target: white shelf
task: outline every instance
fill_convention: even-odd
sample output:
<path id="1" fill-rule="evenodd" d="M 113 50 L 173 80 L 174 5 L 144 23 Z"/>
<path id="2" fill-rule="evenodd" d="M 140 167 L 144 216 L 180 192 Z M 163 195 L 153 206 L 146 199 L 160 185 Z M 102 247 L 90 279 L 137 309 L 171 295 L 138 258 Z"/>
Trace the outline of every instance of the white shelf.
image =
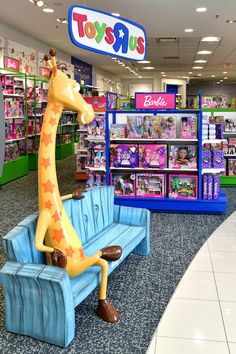
<path id="1" fill-rule="evenodd" d="M 138 171 L 140 170 L 148 172 L 151 171 L 161 171 L 165 172 L 169 171 L 174 172 L 196 172 L 199 170 L 197 169 L 179 169 L 167 168 L 161 169 L 157 167 L 155 168 L 147 168 L 137 167 L 133 168 L 127 167 L 110 167 L 110 170 L 121 170 Z"/>
<path id="2" fill-rule="evenodd" d="M 71 124 L 62 124 L 60 125 L 64 127 L 65 126 L 73 126 L 73 123 L 69 123 Z M 58 125 L 58 127 L 59 127 L 59 126 Z"/>
<path id="3" fill-rule="evenodd" d="M 7 143 L 14 142 L 15 141 L 24 140 L 27 138 L 25 137 L 21 137 L 23 138 L 18 138 L 7 140 L 4 141 Z"/>
<path id="4" fill-rule="evenodd" d="M 79 132 L 83 132 L 87 133 L 87 129 L 78 129 L 75 131 Z"/>
<path id="5" fill-rule="evenodd" d="M 90 170 L 91 171 L 100 171 L 105 172 L 105 170 L 106 172 L 105 167 L 101 167 L 99 168 L 95 167 L 85 166 L 85 168 Z"/>
<path id="6" fill-rule="evenodd" d="M 202 169 L 202 174 L 209 174 L 207 173 L 212 174 L 217 174 L 225 171 L 225 168 L 210 168 L 208 169 Z"/>
<path id="7" fill-rule="evenodd" d="M 224 154 L 224 157 L 229 157 L 236 158 L 236 154 Z"/>
<path id="8" fill-rule="evenodd" d="M 5 117 L 6 120 L 15 119 L 26 119 L 26 117 L 25 116 L 19 117 L 20 116 L 16 116 L 14 117 Z"/>
<path id="9" fill-rule="evenodd" d="M 221 143 L 226 139 L 208 139 L 206 140 L 202 140 L 202 144 L 217 144 Z"/>
<path id="10" fill-rule="evenodd" d="M 14 94 L 9 94 L 3 93 L 3 96 L 6 97 L 17 97 L 24 98 L 24 95 Z"/>
<path id="11" fill-rule="evenodd" d="M 105 142 L 105 137 L 100 138 L 92 137 L 88 137 L 84 139 L 92 142 Z"/>
<path id="12" fill-rule="evenodd" d="M 236 137 L 236 132 L 225 132 L 222 134 L 229 136 Z"/>
<path id="13" fill-rule="evenodd" d="M 78 152 L 88 152 L 88 150 L 86 149 L 77 149 Z"/>
<path id="14" fill-rule="evenodd" d="M 130 142 L 137 141 L 138 144 L 141 144 L 147 142 L 183 142 L 196 142 L 199 140 L 197 139 L 183 139 L 177 138 L 173 139 L 163 138 L 151 138 L 147 139 L 143 138 L 116 138 L 118 139 L 113 138 L 109 140 L 112 141 L 110 142 L 115 141 Z"/>
<path id="15" fill-rule="evenodd" d="M 40 114 L 32 115 L 28 115 L 28 118 L 31 118 L 40 117 L 44 115 L 44 113 Z"/>

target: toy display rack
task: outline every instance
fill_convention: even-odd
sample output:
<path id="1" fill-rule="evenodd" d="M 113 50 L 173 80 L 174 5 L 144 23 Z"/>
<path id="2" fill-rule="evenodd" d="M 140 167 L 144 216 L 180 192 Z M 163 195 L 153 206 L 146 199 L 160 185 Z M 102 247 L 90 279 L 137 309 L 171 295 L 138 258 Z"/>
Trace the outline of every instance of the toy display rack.
<path id="1" fill-rule="evenodd" d="M 223 118 L 236 118 L 236 109 L 228 109 L 224 108 L 214 109 L 209 109 L 205 108 L 201 111 L 203 111 L 203 114 L 212 115 L 221 115 L 225 117 Z M 221 175 L 220 180 L 221 187 L 222 186 L 228 187 L 226 186 L 232 187 L 236 186 L 236 176 L 232 176 L 224 175 L 226 176 Z M 236 138 L 236 132 L 224 132 L 224 138 Z M 232 155 L 226 154 L 224 156 L 226 159 L 231 158 L 235 158 L 236 160 L 236 155 Z"/>
<path id="2" fill-rule="evenodd" d="M 202 177 L 203 173 L 215 173 L 220 171 L 213 169 L 209 169 L 206 171 L 202 169 L 202 109 L 196 110 L 149 110 L 118 111 L 107 111 L 106 116 L 106 184 L 110 186 L 110 173 L 116 170 L 116 172 L 129 171 L 143 171 L 143 169 L 138 168 L 132 169 L 134 168 L 110 168 L 110 143 L 133 143 L 137 144 L 144 143 L 153 143 L 153 140 L 157 143 L 165 143 L 167 144 L 176 142 L 177 143 L 185 142 L 197 144 L 198 158 L 198 169 L 194 171 L 186 170 L 178 170 L 179 173 L 193 173 L 198 175 L 198 199 L 174 199 L 166 197 L 164 198 L 126 197 L 115 196 L 115 204 L 117 205 L 137 207 L 146 208 L 152 211 L 190 213 L 214 214 L 225 213 L 227 209 L 227 199 L 223 191 L 220 190 L 219 199 L 215 200 L 204 200 L 202 190 Z M 110 124 L 115 124 L 119 115 L 136 114 L 151 115 L 149 114 L 158 115 L 172 114 L 173 115 L 190 114 L 192 113 L 196 114 L 198 118 L 198 139 L 170 139 L 122 139 L 110 140 L 109 130 Z M 175 173 L 177 170 L 168 168 L 162 169 L 146 168 L 144 172 L 152 171 L 165 173 L 167 174 L 171 172 Z"/>

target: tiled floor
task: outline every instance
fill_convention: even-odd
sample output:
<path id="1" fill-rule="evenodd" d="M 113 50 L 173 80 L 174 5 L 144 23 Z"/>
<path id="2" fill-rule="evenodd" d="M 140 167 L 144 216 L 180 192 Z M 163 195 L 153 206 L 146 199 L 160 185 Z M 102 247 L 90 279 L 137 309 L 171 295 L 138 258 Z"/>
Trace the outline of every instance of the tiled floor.
<path id="1" fill-rule="evenodd" d="M 214 232 L 193 260 L 177 288 L 165 311 L 161 320 L 155 332 L 147 352 L 147 354 L 236 354 L 236 211 Z"/>

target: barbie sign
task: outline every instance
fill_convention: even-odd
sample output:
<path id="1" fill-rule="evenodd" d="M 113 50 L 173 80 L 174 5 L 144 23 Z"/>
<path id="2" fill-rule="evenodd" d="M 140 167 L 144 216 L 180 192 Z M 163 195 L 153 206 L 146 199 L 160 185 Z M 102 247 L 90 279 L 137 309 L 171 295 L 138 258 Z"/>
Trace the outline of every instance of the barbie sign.
<path id="1" fill-rule="evenodd" d="M 176 107 L 176 96 L 175 94 L 163 93 L 136 93 L 135 96 L 135 108 L 138 109 L 167 109 L 175 109 Z"/>

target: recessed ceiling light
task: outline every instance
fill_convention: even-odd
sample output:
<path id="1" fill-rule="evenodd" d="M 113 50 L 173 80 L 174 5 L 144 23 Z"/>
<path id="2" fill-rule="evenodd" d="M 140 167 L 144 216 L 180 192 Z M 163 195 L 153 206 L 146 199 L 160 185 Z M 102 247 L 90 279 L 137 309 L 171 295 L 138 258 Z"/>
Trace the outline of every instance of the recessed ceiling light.
<path id="1" fill-rule="evenodd" d="M 202 76 L 202 74 L 197 74 L 197 76 Z"/>
<path id="2" fill-rule="evenodd" d="M 168 75 L 163 74 L 165 75 L 162 75 L 162 77 L 166 77 Z"/>
<path id="3" fill-rule="evenodd" d="M 36 5 L 39 7 L 41 7 L 45 5 L 45 2 L 41 0 L 37 1 L 36 0 Z"/>
<path id="4" fill-rule="evenodd" d="M 216 42 L 220 41 L 220 37 L 209 36 L 207 37 L 202 37 L 201 40 L 203 42 Z"/>
<path id="5" fill-rule="evenodd" d="M 47 13 L 53 13 L 54 11 L 54 9 L 49 8 L 45 7 L 47 8 L 43 8 L 43 11 Z"/>
<path id="6" fill-rule="evenodd" d="M 197 54 L 203 55 L 212 54 L 212 51 L 206 50 L 200 50 L 202 51 L 198 51 Z"/>
<path id="7" fill-rule="evenodd" d="M 155 69 L 155 67 L 149 66 L 148 66 L 146 67 L 145 67 L 142 69 L 149 70 Z"/>
<path id="8" fill-rule="evenodd" d="M 142 78 L 142 76 L 138 76 L 138 78 Z"/>
<path id="9" fill-rule="evenodd" d="M 223 74 L 227 74 L 229 72 L 225 71 L 224 70 Z"/>
<path id="10" fill-rule="evenodd" d="M 56 20 L 60 23 L 65 24 L 69 23 L 68 22 L 65 18 L 57 18 Z"/>
<path id="11" fill-rule="evenodd" d="M 162 75 L 166 73 L 165 72 L 161 72 Z"/>
<path id="12" fill-rule="evenodd" d="M 205 60 L 196 60 L 193 62 L 198 63 L 207 63 L 207 61 Z"/>
<path id="13" fill-rule="evenodd" d="M 199 70 L 204 68 L 201 66 L 194 66 L 193 69 Z"/>
<path id="14" fill-rule="evenodd" d="M 122 64 L 123 67 L 125 67 L 125 64 Z"/>
<path id="15" fill-rule="evenodd" d="M 118 17 L 121 15 L 118 13 L 111 13 L 111 15 Z"/>
<path id="16" fill-rule="evenodd" d="M 200 12 L 206 12 L 207 10 L 207 8 L 205 7 L 200 7 L 195 9 L 197 10 L 195 11 Z"/>
<path id="17" fill-rule="evenodd" d="M 194 31 L 192 28 L 188 28 L 184 30 L 185 32 L 190 33 Z"/>
<path id="18" fill-rule="evenodd" d="M 189 73 L 190 74 L 192 74 L 191 70 Z"/>
<path id="19" fill-rule="evenodd" d="M 186 76 L 182 76 L 183 79 L 188 79 L 190 77 Z"/>
<path id="20" fill-rule="evenodd" d="M 215 76 L 216 75 L 212 75 L 210 76 L 214 78 Z"/>
<path id="21" fill-rule="evenodd" d="M 229 77 L 224 77 L 225 80 L 229 79 L 227 78 Z"/>
<path id="22" fill-rule="evenodd" d="M 218 82 L 215 83 L 220 84 L 219 80 Z"/>
<path id="23" fill-rule="evenodd" d="M 223 82 L 223 79 L 221 79 L 220 82 Z"/>
<path id="24" fill-rule="evenodd" d="M 137 63 L 146 64 L 151 63 L 151 61 L 145 60 L 140 60 L 142 61 L 137 61 Z"/>
<path id="25" fill-rule="evenodd" d="M 226 23 L 233 24 L 231 23 L 236 23 L 236 20 L 227 20 Z"/>

